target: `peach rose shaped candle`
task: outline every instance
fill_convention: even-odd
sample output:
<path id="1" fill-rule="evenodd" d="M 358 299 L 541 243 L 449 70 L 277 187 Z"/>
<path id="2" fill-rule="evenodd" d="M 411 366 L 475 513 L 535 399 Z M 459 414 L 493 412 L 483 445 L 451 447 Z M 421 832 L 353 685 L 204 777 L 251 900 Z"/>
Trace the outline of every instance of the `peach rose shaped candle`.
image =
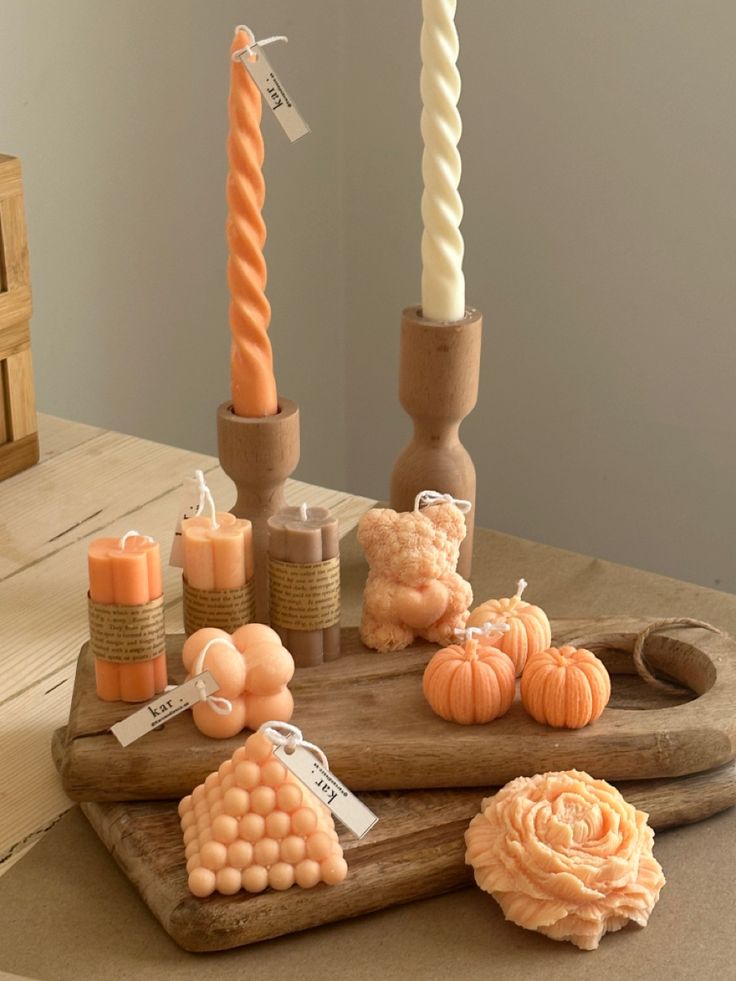
<path id="1" fill-rule="evenodd" d="M 294 673 L 294 662 L 288 651 L 282 647 L 278 634 L 266 625 L 254 623 L 242 626 L 231 635 L 218 628 L 206 627 L 195 632 L 186 641 L 182 650 L 182 660 L 190 678 L 208 669 L 220 686 L 215 693 L 193 707 L 192 715 L 195 726 L 205 735 L 214 738 L 230 738 L 246 728 L 256 729 L 268 720 L 288 721 L 293 714 L 294 702 L 287 686 Z"/>
<path id="2" fill-rule="evenodd" d="M 472 820 L 466 832 L 466 863 L 473 867 L 477 884 L 496 899 L 508 920 L 557 940 L 567 940 L 584 950 L 596 949 L 605 933 L 621 929 L 631 921 L 645 927 L 666 879 L 652 852 L 654 833 L 647 823 L 648 815 L 629 804 L 614 787 L 583 772 L 573 770 L 519 777 L 482 802 L 481 812 Z"/>
<path id="3" fill-rule="evenodd" d="M 187 862 L 188 886 L 193 895 L 203 898 L 215 893 L 234 895 L 242 890 L 256 894 L 266 889 L 286 890 L 295 884 L 303 888 L 311 888 L 321 882 L 332 886 L 342 882 L 347 874 L 347 867 L 329 809 L 295 778 L 273 754 L 274 746 L 264 728 L 251 735 L 235 753 L 179 803 L 179 814 Z"/>

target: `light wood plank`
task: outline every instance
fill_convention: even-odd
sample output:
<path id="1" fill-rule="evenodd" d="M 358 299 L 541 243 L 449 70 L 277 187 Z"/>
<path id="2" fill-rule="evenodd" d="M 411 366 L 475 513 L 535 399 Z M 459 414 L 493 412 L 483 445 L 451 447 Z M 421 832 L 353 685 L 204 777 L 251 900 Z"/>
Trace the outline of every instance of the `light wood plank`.
<path id="1" fill-rule="evenodd" d="M 178 485 L 181 474 L 194 468 L 209 465 L 210 458 L 183 450 L 114 433 L 104 433 L 45 463 L 40 471 L 29 470 L 0 485 L 0 512 L 3 516 L 3 525 L 0 529 L 0 580 L 80 539 L 96 532 L 132 513 L 140 506 Z"/>
<path id="2" fill-rule="evenodd" d="M 8 293 L 22 293 L 30 286 L 30 276 L 27 235 L 22 187 L 18 185 L 14 176 L 11 181 L 11 186 L 17 188 L 16 192 L 6 197 L 0 197 L 0 223 L 2 224 L 5 262 L 5 274 Z M 21 315 L 14 319 L 18 320 L 27 319 L 30 314 L 29 308 L 26 316 Z M 4 180 L 2 176 L 3 172 L 0 168 L 0 181 Z"/>
<path id="3" fill-rule="evenodd" d="M 68 714 L 73 684 L 73 670 L 67 666 L 3 705 L 0 714 L 0 744 L 4 748 L 0 760 L 0 784 L 3 798 L 0 825 L 0 860 L 12 852 L 21 842 L 54 820 L 71 806 L 56 775 L 50 753 L 51 740 L 55 727 L 64 723 Z"/>
<path id="4" fill-rule="evenodd" d="M 7 386 L 6 401 L 10 417 L 10 435 L 13 440 L 20 440 L 36 432 L 37 428 L 34 384 L 33 379 L 32 356 L 30 347 L 9 356 L 6 360 L 6 382 Z"/>
<path id="5" fill-rule="evenodd" d="M 17 322 L 4 327 L 0 332 L 0 358 L 5 358 L 22 350 L 27 348 L 30 344 L 30 329 L 29 322 L 26 320 Z"/>
<path id="6" fill-rule="evenodd" d="M 7 401 L 6 394 L 5 371 L 2 362 L 0 362 L 0 447 L 10 439 L 10 432 L 9 421 L 7 417 Z M 2 244 L 0 241 L 0 249 Z"/>
<path id="7" fill-rule="evenodd" d="M 0 154 L 0 200 L 14 196 L 22 193 L 22 183 L 20 161 L 17 157 L 5 154 Z"/>
<path id="8" fill-rule="evenodd" d="M 104 429 L 83 423 L 69 421 L 46 413 L 38 413 L 39 437 L 41 448 L 41 455 L 40 462 L 43 463 L 103 433 Z"/>

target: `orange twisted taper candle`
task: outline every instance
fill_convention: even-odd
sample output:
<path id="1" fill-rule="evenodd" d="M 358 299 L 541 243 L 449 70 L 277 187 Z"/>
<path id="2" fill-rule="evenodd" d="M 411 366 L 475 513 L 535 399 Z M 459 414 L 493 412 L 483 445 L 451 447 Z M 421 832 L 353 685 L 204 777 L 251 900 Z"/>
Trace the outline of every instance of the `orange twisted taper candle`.
<path id="1" fill-rule="evenodd" d="M 229 252 L 227 275 L 230 294 L 229 319 L 232 338 L 231 351 L 231 389 L 234 414 L 250 418 L 274 415 L 278 410 L 276 384 L 273 372 L 271 344 L 267 333 L 271 311 L 265 294 L 266 266 L 263 254 L 266 232 L 261 212 L 266 194 L 262 170 L 264 147 L 260 126 L 262 109 L 260 91 L 239 59 L 232 59 L 228 110 L 230 127 L 227 146 L 229 169 L 227 181 L 228 218 L 226 227 Z M 236 30 L 231 49 L 233 53 L 246 47 L 255 40 L 240 26 Z"/>

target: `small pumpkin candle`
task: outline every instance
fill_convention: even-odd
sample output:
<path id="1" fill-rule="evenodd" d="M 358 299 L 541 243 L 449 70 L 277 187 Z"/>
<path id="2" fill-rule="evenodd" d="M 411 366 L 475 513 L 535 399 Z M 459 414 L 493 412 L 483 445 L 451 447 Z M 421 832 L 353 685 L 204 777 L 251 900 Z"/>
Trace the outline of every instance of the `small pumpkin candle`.
<path id="1" fill-rule="evenodd" d="M 485 622 L 496 621 L 508 624 L 509 629 L 499 640 L 498 647 L 511 658 L 515 666 L 516 675 L 520 677 L 528 657 L 549 647 L 551 643 L 551 630 L 548 618 L 544 610 L 523 600 L 521 596 L 528 583 L 522 577 L 517 584 L 517 590 L 513 597 L 488 600 L 472 611 L 468 619 L 468 626 L 482 627 Z"/>
<path id="2" fill-rule="evenodd" d="M 525 666 L 521 682 L 521 697 L 524 708 L 536 721 L 553 727 L 577 729 L 585 726 L 599 718 L 610 698 L 611 691 L 610 678 L 605 666 L 591 651 L 567 645 L 558 649 L 553 647 L 532 656 Z"/>
<path id="3" fill-rule="evenodd" d="M 487 723 L 505 714 L 511 706 L 515 691 L 515 672 L 511 659 L 496 647 L 479 643 L 480 628 L 469 628 L 456 633 L 465 642 L 451 645 L 438 651 L 429 662 L 423 676 L 423 692 L 433 711 L 445 720 L 465 725 Z M 499 636 L 505 626 L 499 625 L 495 636 Z"/>

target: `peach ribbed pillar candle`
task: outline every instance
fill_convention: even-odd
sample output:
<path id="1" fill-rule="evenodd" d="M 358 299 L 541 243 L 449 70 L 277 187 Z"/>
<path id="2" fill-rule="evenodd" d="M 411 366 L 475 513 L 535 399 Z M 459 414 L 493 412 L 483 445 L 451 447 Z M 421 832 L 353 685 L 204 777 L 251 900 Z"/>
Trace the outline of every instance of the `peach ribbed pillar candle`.
<path id="1" fill-rule="evenodd" d="M 133 534 L 124 538 L 104 538 L 91 541 L 88 550 L 89 588 L 90 597 L 95 603 L 139 606 L 159 598 L 163 591 L 159 544 L 146 536 Z M 132 702 L 150 700 L 167 686 L 166 652 L 162 652 L 150 661 L 127 664 L 95 659 L 96 686 L 98 697 L 108 701 L 122 700 Z"/>
<path id="2" fill-rule="evenodd" d="M 272 350 L 267 331 L 270 323 L 270 306 L 265 294 L 267 272 L 263 252 L 266 235 L 265 225 L 261 214 L 265 196 L 265 186 L 262 171 L 264 148 L 260 127 L 262 107 L 260 91 L 239 59 L 231 62 L 231 80 L 228 107 L 230 129 L 227 146 L 229 169 L 227 181 L 227 237 L 229 252 L 227 272 L 230 295 L 229 319 L 232 338 L 231 351 L 231 389 L 234 414 L 238 416 L 252 418 L 274 415 L 278 412 L 277 394 L 272 362 Z M 244 29 L 237 28 L 230 52 L 242 49 L 254 40 Z"/>

